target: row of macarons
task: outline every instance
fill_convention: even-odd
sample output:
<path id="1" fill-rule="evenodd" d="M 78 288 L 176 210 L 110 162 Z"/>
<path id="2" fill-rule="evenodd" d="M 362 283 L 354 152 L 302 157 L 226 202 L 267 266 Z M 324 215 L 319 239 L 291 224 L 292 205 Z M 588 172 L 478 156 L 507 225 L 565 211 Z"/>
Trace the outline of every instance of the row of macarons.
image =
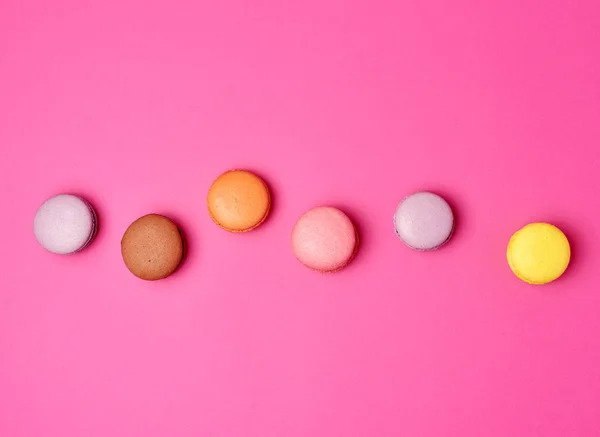
<path id="1" fill-rule="evenodd" d="M 291 245 L 296 258 L 308 268 L 321 272 L 334 272 L 342 269 L 352 261 L 359 247 L 358 231 L 351 219 L 342 210 L 329 206 L 318 206 L 304 213 L 292 228 Z M 185 258 L 186 241 L 182 230 L 170 218 L 156 214 L 148 214 L 136 220 L 126 229 L 121 242 L 121 251 L 124 263 L 135 276 L 145 280 L 160 280 L 174 273 Z M 268 217 L 271 207 L 271 196 L 269 188 L 262 178 L 252 172 L 244 170 L 231 170 L 219 175 L 208 190 L 207 203 L 208 212 L 213 221 L 224 230 L 235 233 L 251 231 L 261 225 Z M 507 262 L 517 277 L 531 284 L 543 284 L 554 281 L 564 273 L 570 261 L 570 245 L 564 233 L 549 223 L 530 223 L 515 233 L 510 239 L 507 250 Z M 92 242 L 97 232 L 98 221 L 95 209 L 86 199 L 70 194 L 59 194 L 47 200 L 39 207 L 34 220 L 34 234 L 41 246 L 53 253 L 65 255 L 80 251 Z M 422 191 L 409 195 L 400 202 L 393 216 L 394 232 L 407 247 L 419 251 L 434 251 L 445 245 L 451 239 L 455 225 L 455 218 L 451 207 L 442 197 L 434 193 Z"/>

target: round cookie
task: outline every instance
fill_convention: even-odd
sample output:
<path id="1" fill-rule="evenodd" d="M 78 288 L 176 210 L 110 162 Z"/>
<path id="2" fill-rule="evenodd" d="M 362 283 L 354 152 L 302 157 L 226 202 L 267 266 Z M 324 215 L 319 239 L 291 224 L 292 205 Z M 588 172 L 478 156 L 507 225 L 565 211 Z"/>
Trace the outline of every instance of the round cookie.
<path id="1" fill-rule="evenodd" d="M 175 223 L 166 217 L 155 214 L 150 214 L 142 217 L 133 222 L 127 229 L 121 241 L 121 251 L 124 263 L 135 276 L 145 280 L 159 280 L 167 277 L 175 271 L 183 260 L 185 243 L 181 232 Z"/>
<path id="2" fill-rule="evenodd" d="M 568 240 L 562 231 L 553 225 L 546 223 L 531 223 L 514 233 L 509 242 L 506 255 L 509 266 L 515 275 L 522 280 L 530 284 L 542 285 L 553 281 L 559 278 L 567 268 L 570 260 L 570 246 Z"/>
<path id="3" fill-rule="evenodd" d="M 453 212 L 448 203 L 439 195 L 429 192 L 417 192 L 407 197 L 398 205 L 393 219 L 396 235 L 410 248 L 421 251 L 430 251 L 438 249 L 449 241 L 452 235 L 455 223 Z"/>
<path id="4" fill-rule="evenodd" d="M 93 240 L 97 232 L 98 222 L 96 212 L 89 202 L 78 196 L 67 194 L 59 194 L 45 201 L 38 210 L 34 219 L 34 235 L 41 246 L 52 253 L 65 255 L 77 252 L 88 246 Z"/>
<path id="5" fill-rule="evenodd" d="M 357 251 L 359 242 L 357 230 L 349 217 L 337 208 L 323 206 L 312 209 L 303 214 L 296 223 L 292 231 L 292 249 L 295 255 L 300 262 L 311 269 L 322 272 L 332 272 L 337 271 L 347 266 L 354 257 Z"/>
<path id="6" fill-rule="evenodd" d="M 209 190 L 207 198 L 208 211 L 212 220 L 220 227 L 231 232 L 246 232 L 256 228 L 267 218 L 271 205 L 271 196 L 267 185 L 260 177 L 251 172 L 243 170 L 231 170 L 222 174 L 214 181 Z"/>

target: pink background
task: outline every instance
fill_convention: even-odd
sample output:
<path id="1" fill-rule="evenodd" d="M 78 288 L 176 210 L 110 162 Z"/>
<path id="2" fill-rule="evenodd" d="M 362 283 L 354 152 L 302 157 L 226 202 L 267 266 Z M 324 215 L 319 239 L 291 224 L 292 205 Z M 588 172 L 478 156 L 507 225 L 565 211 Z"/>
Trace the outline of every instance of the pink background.
<path id="1" fill-rule="evenodd" d="M 599 2 L 566 0 L 254 1 L 60 1 L 4 0 L 0 7 L 0 172 L 2 193 L 0 279 L 0 436 L 5 437 L 241 437 L 507 437 L 597 437 L 600 433 L 600 287 L 597 277 L 600 255 L 598 172 L 600 151 Z M 296 262 L 290 249 L 290 230 L 300 213 L 320 203 L 342 207 L 357 221 L 363 242 L 357 258 L 346 271 L 329 275 L 315 274 Z M 190 256 L 181 271 L 165 281 L 148 284 L 128 273 L 120 258 L 120 237 L 130 222 L 149 211 L 167 214 L 179 221 L 189 238 Z M 246 235 L 230 235 L 212 224 L 204 208 L 207 189 L 217 174 L 234 166 L 256 170 L 270 182 L 275 202 L 271 218 L 258 230 Z M 573 263 L 562 280 L 544 287 L 531 287 L 514 278 L 504 261 L 505 247 L 512 232 L 531 220 L 546 220 L 561 226 L 573 243 Z M 32 218 L 46 197 L 64 191 L 83 194 L 95 204 L 101 217 L 101 231 L 92 247 L 72 257 L 54 256 L 41 250 L 32 234 Z M 448 197 L 457 212 L 459 228 L 450 244 L 435 254 L 407 250 L 393 234 L 392 215 L 401 197 L 416 189 L 432 189 Z"/>

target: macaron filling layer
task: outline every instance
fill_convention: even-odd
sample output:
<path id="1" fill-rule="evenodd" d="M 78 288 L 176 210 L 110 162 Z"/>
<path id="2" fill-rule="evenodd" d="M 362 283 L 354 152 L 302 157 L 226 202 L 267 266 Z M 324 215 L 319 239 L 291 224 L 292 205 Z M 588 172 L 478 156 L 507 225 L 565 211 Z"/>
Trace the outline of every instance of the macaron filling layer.
<path id="1" fill-rule="evenodd" d="M 93 241 L 97 234 L 98 230 L 98 221 L 97 214 L 95 210 L 89 202 L 84 199 L 81 200 L 84 200 L 88 207 L 92 217 L 92 229 L 90 233 L 90 235 L 88 239 L 81 248 L 76 251 L 78 251 L 82 250 L 88 246 Z"/>

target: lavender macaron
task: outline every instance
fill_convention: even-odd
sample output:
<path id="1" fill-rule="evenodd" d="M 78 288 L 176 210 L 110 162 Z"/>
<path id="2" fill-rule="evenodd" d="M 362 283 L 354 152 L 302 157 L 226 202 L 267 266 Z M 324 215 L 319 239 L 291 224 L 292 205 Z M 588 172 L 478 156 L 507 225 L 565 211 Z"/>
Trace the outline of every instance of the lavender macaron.
<path id="1" fill-rule="evenodd" d="M 451 238 L 455 225 L 454 215 L 450 206 L 443 198 L 436 194 L 429 192 L 417 192 L 406 197 L 398 206 L 394 215 L 394 224 L 396 235 L 410 248 L 421 251 L 432 251 L 441 247 Z"/>
<path id="2" fill-rule="evenodd" d="M 64 255 L 80 251 L 89 245 L 96 235 L 98 223 L 96 212 L 89 202 L 78 196 L 67 194 L 59 194 L 45 201 L 38 210 L 34 219 L 34 235 L 41 246 L 52 253 Z"/>

